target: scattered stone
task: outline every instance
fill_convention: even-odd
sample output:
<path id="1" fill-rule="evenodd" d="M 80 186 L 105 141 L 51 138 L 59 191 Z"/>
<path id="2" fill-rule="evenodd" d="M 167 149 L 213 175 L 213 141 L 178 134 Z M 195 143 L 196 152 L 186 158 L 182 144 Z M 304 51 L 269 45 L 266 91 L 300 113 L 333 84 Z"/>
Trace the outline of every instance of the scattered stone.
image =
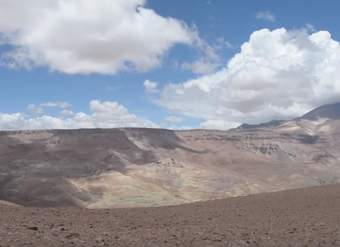
<path id="1" fill-rule="evenodd" d="M 70 239 L 79 238 L 80 236 L 80 234 L 78 233 L 71 233 L 67 235 L 66 234 L 65 238 Z"/>
<path id="2" fill-rule="evenodd" d="M 38 227 L 34 226 L 24 226 L 28 229 L 33 231 L 37 231 L 40 229 Z"/>

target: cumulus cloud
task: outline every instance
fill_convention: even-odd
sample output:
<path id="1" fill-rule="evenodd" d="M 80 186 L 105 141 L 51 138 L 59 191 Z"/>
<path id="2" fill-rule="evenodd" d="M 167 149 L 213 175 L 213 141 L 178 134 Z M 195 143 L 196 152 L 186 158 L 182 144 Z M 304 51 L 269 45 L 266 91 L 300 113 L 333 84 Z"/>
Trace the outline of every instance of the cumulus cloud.
<path id="1" fill-rule="evenodd" d="M 256 15 L 256 19 L 263 20 L 271 22 L 275 22 L 276 20 L 276 16 L 272 13 L 269 11 L 260 11 L 262 12 L 257 12 Z"/>
<path id="2" fill-rule="evenodd" d="M 13 0 L 0 0 L 0 44 L 6 44 L 12 46 L 11 50 L 2 55 L 2 62 L 11 67 L 18 67 L 31 68 L 35 66 L 48 66 L 51 70 L 71 74 L 79 73 L 84 74 L 92 73 L 113 74 L 123 70 L 132 69 L 140 71 L 149 70 L 160 64 L 163 54 L 177 43 L 190 44 L 196 34 L 182 22 L 176 19 L 163 17 L 145 6 L 145 0 L 33 0 L 29 1 Z"/>
<path id="3" fill-rule="evenodd" d="M 338 72 L 340 68 L 340 44 L 332 38 L 330 32 L 324 31 L 309 33 L 305 30 L 287 30 L 283 28 L 274 30 L 262 29 L 251 34 L 249 41 L 243 44 L 240 52 L 229 61 L 226 67 L 217 72 L 178 84 L 169 84 L 163 90 L 159 99 L 159 104 L 175 112 L 205 120 L 201 127 L 208 127 L 225 129 L 242 123 L 257 123 L 277 119 L 286 119 L 299 116 L 317 106 L 327 103 L 332 103 L 340 100 L 340 76 Z"/>
<path id="4" fill-rule="evenodd" d="M 70 117 L 74 115 L 75 113 L 71 110 L 67 109 L 63 109 L 60 113 L 61 116 L 66 117 Z"/>
<path id="5" fill-rule="evenodd" d="M 159 126 L 150 121 L 139 117 L 131 113 L 123 106 L 116 102 L 108 101 L 103 101 L 94 100 L 89 103 L 90 112 L 89 114 L 81 112 L 75 113 L 68 109 L 64 109 L 60 112 L 60 116 L 54 116 L 46 115 L 34 116 L 23 113 L 15 113 L 11 114 L 5 113 L 0 113 L 0 130 L 20 130 L 25 129 L 29 130 L 34 129 L 67 129 L 90 128 L 105 128 L 128 127 L 157 127 Z"/>
<path id="6" fill-rule="evenodd" d="M 158 85 L 158 83 L 153 81 L 147 80 L 145 80 L 144 83 L 144 88 L 147 93 L 155 93 L 159 92 Z"/>

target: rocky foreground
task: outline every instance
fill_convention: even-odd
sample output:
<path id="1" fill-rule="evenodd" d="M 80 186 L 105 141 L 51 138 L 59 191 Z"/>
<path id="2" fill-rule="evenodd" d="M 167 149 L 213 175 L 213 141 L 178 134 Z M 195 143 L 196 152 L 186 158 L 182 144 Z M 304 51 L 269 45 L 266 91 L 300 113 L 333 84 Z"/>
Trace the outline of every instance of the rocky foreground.
<path id="1" fill-rule="evenodd" d="M 3 204 L 0 208 L 0 247 L 15 246 L 154 246 L 274 246 L 340 246 L 340 185 L 328 185 L 319 187 L 281 192 L 259 194 L 257 195 L 176 206 L 152 208 L 93 210 L 74 208 L 26 208 Z"/>

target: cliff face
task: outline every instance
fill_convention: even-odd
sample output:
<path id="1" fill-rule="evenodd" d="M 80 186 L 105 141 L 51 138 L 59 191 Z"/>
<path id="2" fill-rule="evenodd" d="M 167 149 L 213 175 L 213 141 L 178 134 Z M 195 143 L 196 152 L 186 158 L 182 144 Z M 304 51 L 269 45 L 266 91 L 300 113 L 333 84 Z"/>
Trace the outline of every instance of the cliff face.
<path id="1" fill-rule="evenodd" d="M 97 129 L 0 132 L 0 199 L 25 206 L 76 206 L 94 208 L 128 207 L 170 205 L 196 201 L 244 195 L 340 182 L 340 121 L 336 118 L 309 117 L 288 121 L 279 121 L 274 124 L 267 125 L 249 126 L 228 131 L 199 130 L 183 131 L 176 131 L 156 129 Z"/>

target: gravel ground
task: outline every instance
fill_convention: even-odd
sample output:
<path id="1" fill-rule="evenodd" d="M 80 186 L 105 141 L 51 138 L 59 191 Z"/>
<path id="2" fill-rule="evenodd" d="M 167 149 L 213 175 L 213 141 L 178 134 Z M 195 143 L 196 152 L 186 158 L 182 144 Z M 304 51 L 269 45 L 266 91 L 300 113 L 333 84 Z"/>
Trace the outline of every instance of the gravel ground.
<path id="1" fill-rule="evenodd" d="M 73 208 L 24 208 L 5 205 L 0 207 L 0 247 L 15 246 L 146 246 L 154 247 L 163 246 L 221 246 L 225 247 L 248 246 L 340 246 L 340 185 L 332 185 L 312 188 L 256 195 L 251 196 L 169 207 L 102 210 L 89 210 Z"/>

